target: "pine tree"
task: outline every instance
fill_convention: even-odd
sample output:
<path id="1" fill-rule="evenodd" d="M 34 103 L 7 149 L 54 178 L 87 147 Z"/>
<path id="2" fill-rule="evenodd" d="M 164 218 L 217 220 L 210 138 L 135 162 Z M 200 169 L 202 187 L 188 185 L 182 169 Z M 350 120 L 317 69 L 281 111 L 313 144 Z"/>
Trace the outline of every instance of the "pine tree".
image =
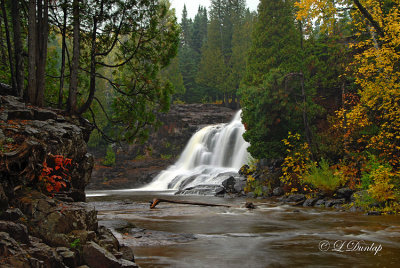
<path id="1" fill-rule="evenodd" d="M 292 1 L 276 0 L 261 0 L 258 9 L 258 16 L 252 34 L 252 45 L 248 55 L 247 68 L 240 90 L 241 102 L 243 106 L 243 120 L 246 126 L 244 137 L 251 145 L 248 150 L 255 158 L 275 158 L 282 157 L 285 153 L 281 140 L 287 136 L 288 131 L 297 132 L 304 128 L 301 113 L 302 107 L 298 97 L 303 95 L 300 85 L 304 84 L 304 74 L 299 80 L 289 79 L 288 74 L 293 73 L 300 73 L 303 69 L 300 58 L 302 53 L 301 48 L 301 34 L 295 23 Z"/>

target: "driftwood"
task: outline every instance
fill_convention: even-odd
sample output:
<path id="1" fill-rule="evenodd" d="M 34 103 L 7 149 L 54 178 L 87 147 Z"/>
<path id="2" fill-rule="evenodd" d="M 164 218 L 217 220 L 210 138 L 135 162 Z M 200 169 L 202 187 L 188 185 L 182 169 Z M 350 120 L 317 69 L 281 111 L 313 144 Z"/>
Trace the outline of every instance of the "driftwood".
<path id="1" fill-rule="evenodd" d="M 154 201 L 150 201 L 150 209 L 153 209 L 161 202 L 173 203 L 180 204 L 197 205 L 202 206 L 221 207 L 229 207 L 227 208 L 233 207 L 237 208 L 239 207 L 235 206 L 220 204 L 206 203 L 200 202 L 186 201 L 180 200 L 176 200 L 160 199 L 156 198 L 152 200 Z M 249 209 L 253 209 L 256 207 L 252 204 L 254 203 L 246 202 L 245 207 Z"/>

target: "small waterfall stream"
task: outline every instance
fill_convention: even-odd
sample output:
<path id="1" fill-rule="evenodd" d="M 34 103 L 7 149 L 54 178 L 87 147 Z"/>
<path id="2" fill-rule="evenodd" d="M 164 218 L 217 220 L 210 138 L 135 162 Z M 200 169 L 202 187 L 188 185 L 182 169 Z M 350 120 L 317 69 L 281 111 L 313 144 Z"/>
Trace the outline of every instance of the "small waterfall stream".
<path id="1" fill-rule="evenodd" d="M 228 124 L 221 124 L 208 126 L 203 128 L 194 134 L 189 141 L 177 162 L 156 176 L 151 183 L 140 190 L 151 190 L 184 189 L 200 185 L 220 185 L 225 177 L 218 175 L 230 172 L 237 172 L 243 164 L 247 162 L 250 156 L 247 151 L 248 143 L 241 137 L 245 130 L 241 120 L 241 111 L 237 112 L 232 121 Z"/>

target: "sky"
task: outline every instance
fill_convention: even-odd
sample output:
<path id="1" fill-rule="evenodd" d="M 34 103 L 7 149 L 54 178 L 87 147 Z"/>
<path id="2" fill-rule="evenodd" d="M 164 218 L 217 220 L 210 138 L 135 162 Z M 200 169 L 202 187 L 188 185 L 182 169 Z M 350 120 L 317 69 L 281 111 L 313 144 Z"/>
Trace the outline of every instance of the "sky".
<path id="1" fill-rule="evenodd" d="M 172 9 L 173 8 L 175 8 L 176 14 L 179 23 L 181 20 L 182 12 L 184 4 L 186 4 L 189 19 L 190 18 L 194 18 L 198 10 L 198 6 L 200 5 L 205 6 L 209 11 L 211 0 L 170 0 Z M 258 6 L 259 0 L 246 0 L 247 5 L 250 9 L 252 11 L 256 11 Z"/>

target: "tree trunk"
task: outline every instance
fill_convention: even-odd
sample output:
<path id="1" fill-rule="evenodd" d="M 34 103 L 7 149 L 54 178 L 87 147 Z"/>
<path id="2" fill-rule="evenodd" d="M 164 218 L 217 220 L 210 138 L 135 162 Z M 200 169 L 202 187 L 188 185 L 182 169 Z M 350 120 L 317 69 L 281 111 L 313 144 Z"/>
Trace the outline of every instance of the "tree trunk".
<path id="1" fill-rule="evenodd" d="M 184 204 L 195 205 L 204 206 L 223 207 L 233 207 L 229 205 L 218 204 L 206 203 L 199 202 L 185 201 L 175 200 L 159 199 L 155 198 L 151 203 L 150 201 L 150 208 L 153 209 L 161 202 L 173 203 L 180 204 Z"/>
<path id="2" fill-rule="evenodd" d="M 36 104 L 36 90 L 37 86 L 36 79 L 36 56 L 37 50 L 36 19 L 36 0 L 29 0 L 28 15 L 28 96 L 27 100 L 32 104 Z"/>
<path id="3" fill-rule="evenodd" d="M 0 53 L 1 53 L 0 57 L 1 63 L 4 67 L 7 66 L 7 60 L 6 53 L 4 47 L 3 32 L 2 21 L 0 18 Z"/>
<path id="4" fill-rule="evenodd" d="M 16 90 L 19 97 L 23 97 L 24 85 L 24 67 L 23 52 L 23 48 L 21 36 L 20 10 L 19 4 L 19 0 L 12 0 L 11 3 L 11 14 L 13 27 L 14 39 L 15 66 Z"/>
<path id="5" fill-rule="evenodd" d="M 88 110 L 91 105 L 93 101 L 96 87 L 96 53 L 97 47 L 96 43 L 97 33 L 97 27 L 98 21 L 102 21 L 103 11 L 103 7 L 104 1 L 102 0 L 101 2 L 100 11 L 98 16 L 95 15 L 93 21 L 92 39 L 91 42 L 91 55 L 90 74 L 90 78 L 89 95 L 87 100 L 80 109 L 79 108 L 78 114 L 82 114 Z"/>
<path id="6" fill-rule="evenodd" d="M 70 82 L 68 102 L 68 110 L 70 114 L 76 114 L 77 110 L 77 98 L 78 76 L 79 63 L 80 41 L 80 35 L 79 30 L 80 32 L 79 9 L 79 4 L 78 0 L 74 0 L 73 3 L 73 46 L 72 67 L 70 73 Z"/>
<path id="7" fill-rule="evenodd" d="M 67 14 L 67 0 L 66 0 L 63 5 L 62 10 L 63 8 L 63 19 L 62 38 L 62 52 L 61 61 L 60 80 L 59 96 L 58 101 L 58 108 L 62 110 L 63 102 L 63 93 L 64 83 L 65 67 L 66 47 L 66 34 Z"/>
<path id="8" fill-rule="evenodd" d="M 35 104 L 39 106 L 39 107 L 43 106 L 44 101 L 45 81 L 46 64 L 47 56 L 47 48 L 49 27 L 48 24 L 48 0 L 44 0 L 42 4 L 42 0 L 38 0 L 38 6 L 37 4 L 38 14 L 38 20 L 37 31 L 38 37 L 37 41 L 38 46 L 37 65 L 37 91 L 36 100 Z"/>
<path id="9" fill-rule="evenodd" d="M 8 52 L 9 63 L 11 76 L 11 83 L 13 91 L 14 93 L 15 91 L 15 95 L 18 95 L 16 85 L 14 70 L 13 57 L 11 41 L 8 23 L 7 14 L 4 0 L 1 0 L 1 4 L 2 14 L 4 22 L 6 37 L 7 46 Z"/>

